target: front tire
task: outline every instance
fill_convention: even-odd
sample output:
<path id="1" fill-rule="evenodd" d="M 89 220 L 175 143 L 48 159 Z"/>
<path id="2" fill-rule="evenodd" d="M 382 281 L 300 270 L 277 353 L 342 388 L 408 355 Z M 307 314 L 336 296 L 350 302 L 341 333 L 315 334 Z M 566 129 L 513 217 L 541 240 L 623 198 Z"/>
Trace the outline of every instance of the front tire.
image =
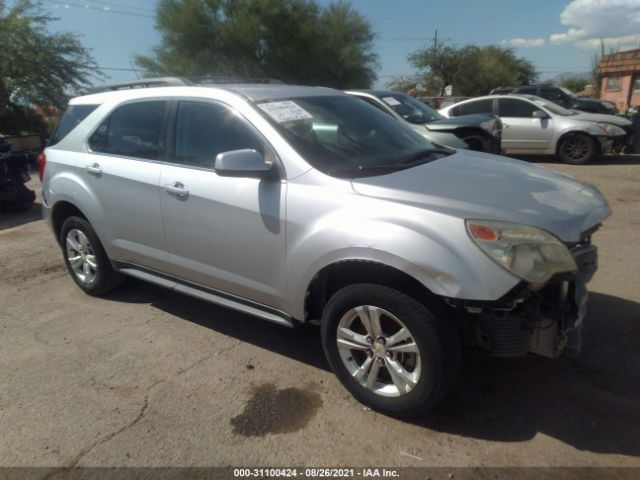
<path id="1" fill-rule="evenodd" d="M 95 296 L 100 296 L 124 283 L 124 276 L 114 270 L 105 251 L 100 242 L 97 235 L 89 222 L 83 218 L 73 216 L 66 219 L 62 226 L 60 234 L 60 244 L 62 248 L 65 263 L 70 274 L 76 283 L 85 293 Z"/>
<path id="2" fill-rule="evenodd" d="M 330 298 L 323 314 L 321 331 L 324 350 L 329 364 L 338 378 L 357 400 L 375 410 L 397 417 L 415 417 L 434 407 L 448 392 L 456 377 L 460 359 L 460 343 L 454 323 L 441 315 L 436 316 L 417 300 L 397 290 L 385 286 L 370 284 L 355 284 L 341 289 Z"/>
<path id="3" fill-rule="evenodd" d="M 588 163 L 593 159 L 596 154 L 596 145 L 594 140 L 589 136 L 581 134 L 570 134 L 563 138 L 558 148 L 558 153 L 561 160 L 566 163 L 576 165 L 580 165 Z"/>

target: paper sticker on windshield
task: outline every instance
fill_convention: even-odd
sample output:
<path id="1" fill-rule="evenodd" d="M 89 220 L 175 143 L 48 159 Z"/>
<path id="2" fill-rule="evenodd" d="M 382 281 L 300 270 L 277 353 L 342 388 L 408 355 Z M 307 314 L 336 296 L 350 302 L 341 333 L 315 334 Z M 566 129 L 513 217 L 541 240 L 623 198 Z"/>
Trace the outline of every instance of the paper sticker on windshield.
<path id="1" fill-rule="evenodd" d="M 296 103 L 292 101 L 281 101 L 279 102 L 274 102 L 259 104 L 258 106 L 278 123 L 309 119 L 314 118 L 311 114 L 305 110 Z"/>
<path id="2" fill-rule="evenodd" d="M 401 105 L 401 102 L 400 102 L 396 99 L 393 97 L 383 97 L 382 100 L 386 103 L 391 106 L 394 106 Z"/>

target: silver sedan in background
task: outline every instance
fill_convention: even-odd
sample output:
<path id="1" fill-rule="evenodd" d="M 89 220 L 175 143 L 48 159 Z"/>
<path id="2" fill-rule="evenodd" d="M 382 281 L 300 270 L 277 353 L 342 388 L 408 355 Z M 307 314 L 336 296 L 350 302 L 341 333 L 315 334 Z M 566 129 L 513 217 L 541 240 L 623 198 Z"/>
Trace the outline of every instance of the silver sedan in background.
<path id="1" fill-rule="evenodd" d="M 448 117 L 454 117 L 476 113 L 493 113 L 499 115 L 503 123 L 502 146 L 506 154 L 515 154 L 558 155 L 564 162 L 572 164 L 584 164 L 592 160 L 596 155 L 619 151 L 632 142 L 632 122 L 623 117 L 612 115 L 586 113 L 566 109 L 542 98 L 530 95 L 492 95 L 463 101 L 442 109 L 440 113 Z"/>

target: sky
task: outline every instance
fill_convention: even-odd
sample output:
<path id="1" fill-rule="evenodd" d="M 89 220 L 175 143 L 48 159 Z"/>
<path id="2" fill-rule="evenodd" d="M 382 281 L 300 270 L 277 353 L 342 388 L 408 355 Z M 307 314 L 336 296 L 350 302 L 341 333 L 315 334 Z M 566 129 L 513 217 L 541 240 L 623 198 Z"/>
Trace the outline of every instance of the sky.
<path id="1" fill-rule="evenodd" d="M 432 44 L 437 29 L 438 41 L 447 41 L 456 45 L 474 44 L 478 45 L 497 44 L 514 48 L 517 54 L 530 60 L 538 70 L 541 80 L 563 73 L 582 73 L 591 70 L 591 56 L 599 50 L 600 39 L 604 38 L 607 49 L 634 49 L 640 42 L 640 0 L 352 0 L 352 6 L 368 19 L 377 35 L 375 50 L 379 54 L 381 67 L 376 86 L 382 86 L 395 76 L 416 74 L 406 58 L 409 53 Z M 147 53 L 160 42 L 160 35 L 155 29 L 153 16 L 156 0 L 42 0 L 45 10 L 60 19 L 50 24 L 51 31 L 67 31 L 77 33 L 108 76 L 108 81 L 121 81 L 135 78 L 133 58 L 136 53 Z M 317 0 L 326 5 L 330 0 Z"/>

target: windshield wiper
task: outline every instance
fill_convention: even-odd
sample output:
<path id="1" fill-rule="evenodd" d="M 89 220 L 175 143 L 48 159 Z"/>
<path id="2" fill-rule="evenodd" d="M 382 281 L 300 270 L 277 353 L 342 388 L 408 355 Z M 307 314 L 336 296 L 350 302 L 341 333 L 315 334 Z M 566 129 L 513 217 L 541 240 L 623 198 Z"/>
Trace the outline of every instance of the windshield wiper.
<path id="1" fill-rule="evenodd" d="M 434 149 L 430 149 L 417 152 L 401 159 L 394 163 L 383 164 L 357 165 L 351 165 L 333 169 L 326 171 L 329 175 L 352 172 L 365 174 L 369 172 L 374 172 L 388 170 L 401 170 L 411 168 L 443 157 L 451 154 L 454 150 Z"/>

